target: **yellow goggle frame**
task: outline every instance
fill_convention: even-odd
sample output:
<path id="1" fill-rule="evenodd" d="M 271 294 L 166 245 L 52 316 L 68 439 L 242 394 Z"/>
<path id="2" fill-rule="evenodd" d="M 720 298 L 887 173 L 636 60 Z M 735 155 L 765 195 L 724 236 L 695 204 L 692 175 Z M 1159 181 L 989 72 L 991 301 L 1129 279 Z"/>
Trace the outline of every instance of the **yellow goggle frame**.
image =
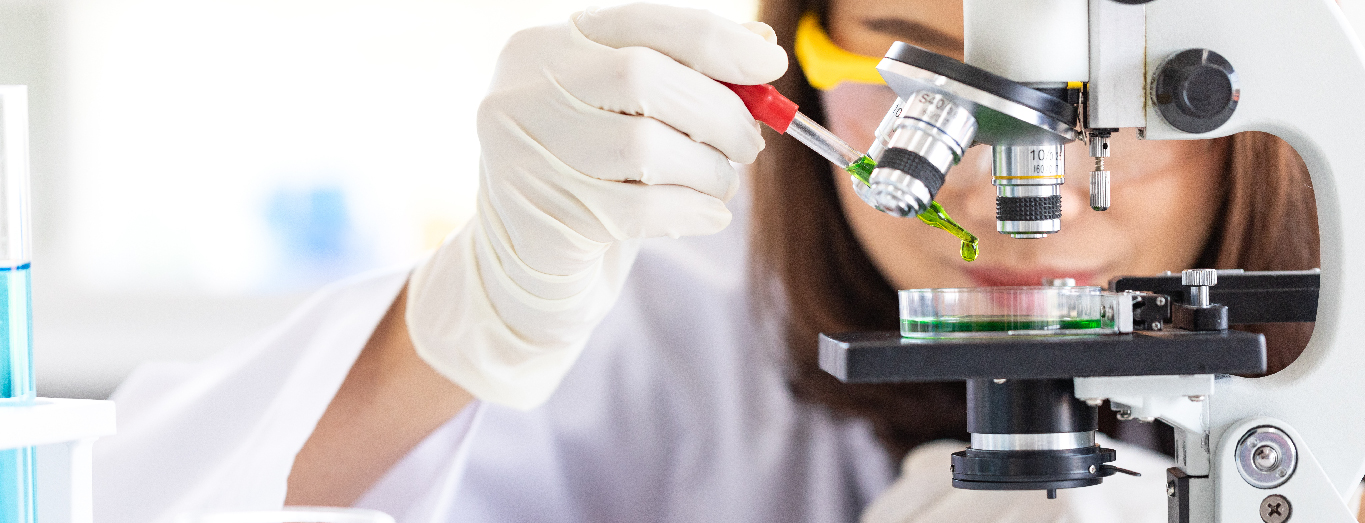
<path id="1" fill-rule="evenodd" d="M 811 86 L 821 90 L 831 90 L 844 81 L 869 84 L 886 84 L 875 68 L 882 58 L 862 55 L 842 49 L 832 41 L 822 27 L 818 16 L 813 13 L 806 13 L 800 20 L 795 34 L 794 51 L 798 62 Z"/>

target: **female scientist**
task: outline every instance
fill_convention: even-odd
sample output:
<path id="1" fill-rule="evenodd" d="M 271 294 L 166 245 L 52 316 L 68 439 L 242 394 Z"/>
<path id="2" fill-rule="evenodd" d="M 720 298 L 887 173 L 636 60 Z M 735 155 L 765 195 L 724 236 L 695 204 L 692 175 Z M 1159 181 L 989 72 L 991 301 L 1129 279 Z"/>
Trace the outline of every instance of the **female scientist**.
<path id="1" fill-rule="evenodd" d="M 1189 268 L 1302 269 L 1318 265 L 1316 215 L 1305 166 L 1284 143 L 1261 133 L 1208 141 L 1144 142 L 1125 134 L 1115 140 L 1113 211 L 1083 211 L 1086 183 L 1066 183 L 1064 232 L 1040 241 L 985 235 L 979 261 L 959 260 L 957 240 L 917 221 L 887 216 L 858 201 L 845 175 L 787 136 L 763 135 L 738 98 L 718 82 L 772 83 L 856 147 L 865 149 L 894 94 L 876 78 L 871 64 L 897 39 L 957 58 L 962 55 L 962 5 L 954 0 L 768 0 L 762 4 L 762 23 L 736 24 L 704 11 L 642 4 L 587 10 L 565 23 L 521 31 L 508 42 L 477 120 L 482 151 L 477 216 L 422 263 L 356 277 L 326 288 L 258 342 L 195 365 L 143 367 L 118 390 L 119 435 L 98 445 L 97 511 L 104 522 L 166 522 L 185 512 L 271 508 L 286 505 L 368 506 L 407 522 L 532 521 L 1165 521 L 1164 457 L 1118 442 L 1120 465 L 1146 473 L 1142 478 L 1112 477 L 1101 486 L 1063 491 L 1054 502 L 1037 492 L 982 492 L 951 489 L 947 458 L 966 436 L 962 384 L 844 385 L 817 369 L 817 332 L 896 328 L 896 288 L 1037 284 L 1045 275 L 1101 285 L 1112 276 Z M 987 155 L 976 147 L 956 170 L 938 197 L 970 231 L 992 230 L 994 194 Z M 1303 329 L 1270 333 L 1272 371 L 1292 360 L 1309 333 Z M 1071 173 L 1087 172 L 1086 153 L 1073 144 Z M 733 165 L 755 163 L 743 175 Z"/>

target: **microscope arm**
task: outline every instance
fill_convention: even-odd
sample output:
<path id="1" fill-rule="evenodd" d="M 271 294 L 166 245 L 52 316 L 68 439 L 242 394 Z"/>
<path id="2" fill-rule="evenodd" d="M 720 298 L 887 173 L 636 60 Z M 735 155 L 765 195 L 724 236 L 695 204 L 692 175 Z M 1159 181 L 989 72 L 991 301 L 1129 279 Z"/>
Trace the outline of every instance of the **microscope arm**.
<path id="1" fill-rule="evenodd" d="M 1358 120 L 1365 117 L 1365 60 L 1361 44 L 1332 0 L 1159 0 L 1147 5 L 1147 68 L 1154 71 L 1167 56 L 1191 48 L 1214 49 L 1234 64 L 1242 87 L 1239 105 L 1231 120 L 1209 135 L 1189 135 L 1173 128 L 1149 106 L 1145 136 L 1149 139 L 1182 139 L 1222 136 L 1244 131 L 1263 131 L 1282 137 L 1301 155 L 1311 174 L 1317 201 L 1321 242 L 1321 286 L 1316 327 L 1310 345 L 1290 367 L 1269 377 L 1250 379 L 1231 377 L 1218 381 L 1216 393 L 1208 402 L 1214 522 L 1257 521 L 1261 502 L 1274 492 L 1290 500 L 1296 521 L 1355 522 L 1344 502 L 1365 474 L 1365 386 L 1360 385 L 1365 369 L 1365 346 L 1346 328 L 1365 324 L 1365 273 L 1347 270 L 1349 260 L 1360 260 L 1365 253 L 1365 231 L 1344 225 L 1365 221 L 1365 208 L 1344 198 L 1365 193 L 1365 178 L 1358 173 L 1365 160 Z M 1297 470 L 1283 486 L 1266 490 L 1253 487 L 1239 475 L 1235 453 L 1239 441 L 1248 430 L 1263 425 L 1278 427 L 1293 439 L 1299 454 Z"/>
<path id="2" fill-rule="evenodd" d="M 967 63 L 1020 82 L 1050 81 L 1085 70 L 1090 88 L 1083 124 L 1090 129 L 1136 127 L 1146 139 L 1186 139 L 1219 137 L 1245 131 L 1264 131 L 1286 140 L 1300 154 L 1310 171 L 1316 196 L 1321 238 L 1321 288 L 1314 335 L 1307 349 L 1289 368 L 1269 377 L 1251 379 L 1203 376 L 1112 377 L 1076 379 L 1078 399 L 1110 398 L 1136 418 L 1164 418 L 1183 432 L 1178 494 L 1187 506 L 1183 512 L 1173 508 L 1171 521 L 1240 522 L 1262 520 L 1261 506 L 1284 499 L 1296 521 L 1355 522 L 1343 503 L 1365 473 L 1365 354 L 1346 327 L 1365 325 L 1365 273 L 1347 270 L 1347 262 L 1365 257 L 1365 230 L 1344 225 L 1365 223 L 1365 207 L 1345 199 L 1365 192 L 1365 149 L 1360 142 L 1360 122 L 1365 119 L 1365 52 L 1333 0 L 1066 0 L 965 0 Z M 1225 58 L 1235 71 L 1232 117 L 1202 133 L 1185 122 L 1179 130 L 1151 94 L 1157 73 L 1168 58 L 1191 49 L 1211 50 Z M 1274 427 L 1291 440 L 1297 463 L 1284 482 L 1271 488 L 1256 488 L 1239 473 L 1237 450 L 1249 432 L 1261 426 Z M 1088 18 L 1088 65 L 1073 54 L 1077 13 Z M 1065 21 L 1059 29 L 1046 25 Z M 1058 72 L 1057 63 L 1071 66 Z M 1208 389 L 1214 394 L 1190 394 Z"/>

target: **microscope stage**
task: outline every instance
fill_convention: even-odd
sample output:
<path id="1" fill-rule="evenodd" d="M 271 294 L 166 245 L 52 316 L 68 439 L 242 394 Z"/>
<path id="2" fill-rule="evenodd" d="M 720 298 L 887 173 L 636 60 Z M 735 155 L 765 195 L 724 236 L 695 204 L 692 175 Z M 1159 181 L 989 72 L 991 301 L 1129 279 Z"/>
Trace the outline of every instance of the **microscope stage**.
<path id="1" fill-rule="evenodd" d="M 878 383 L 952 381 L 971 379 L 1043 379 L 1076 377 L 1263 373 L 1266 367 L 1265 343 L 1263 335 L 1233 330 L 1214 332 L 1196 332 L 1171 329 L 1123 334 L 1077 336 L 1015 336 L 923 339 L 902 337 L 895 331 L 820 334 L 819 356 L 820 368 L 847 383 Z"/>

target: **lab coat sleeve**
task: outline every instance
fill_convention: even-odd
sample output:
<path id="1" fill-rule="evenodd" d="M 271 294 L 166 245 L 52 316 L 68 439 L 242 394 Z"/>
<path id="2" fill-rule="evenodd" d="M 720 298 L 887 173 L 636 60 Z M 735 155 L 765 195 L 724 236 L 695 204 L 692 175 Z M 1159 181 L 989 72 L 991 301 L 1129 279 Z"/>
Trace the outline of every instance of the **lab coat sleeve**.
<path id="1" fill-rule="evenodd" d="M 404 285 L 411 266 L 363 274 L 327 287 L 315 294 L 279 325 L 251 344 L 221 353 L 199 364 L 174 366 L 161 365 L 137 372 L 112 396 L 120 412 L 117 435 L 98 441 L 95 450 L 95 519 L 107 523 L 173 522 L 180 514 L 203 511 L 268 509 L 282 506 L 294 457 L 305 443 L 373 331 Z"/>

